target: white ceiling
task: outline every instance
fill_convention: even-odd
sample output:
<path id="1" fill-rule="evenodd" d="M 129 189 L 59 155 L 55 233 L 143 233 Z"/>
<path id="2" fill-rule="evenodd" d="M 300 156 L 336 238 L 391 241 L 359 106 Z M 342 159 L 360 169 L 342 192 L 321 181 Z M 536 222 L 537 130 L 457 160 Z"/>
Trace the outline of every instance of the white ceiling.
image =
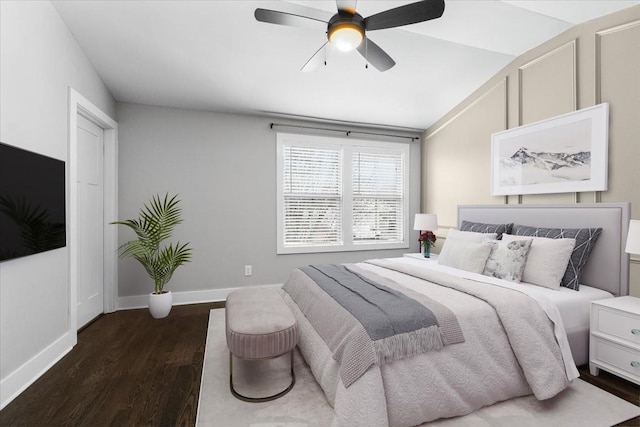
<path id="1" fill-rule="evenodd" d="M 327 65 L 312 73 L 301 72 L 300 68 L 327 39 L 323 31 L 262 23 L 255 20 L 254 11 L 257 7 L 328 19 L 336 10 L 335 1 L 53 1 L 60 15 L 117 101 L 221 112 L 280 115 L 371 124 L 376 126 L 426 129 L 516 57 L 577 24 L 636 4 L 640 1 L 587 0 L 551 1 L 447 0 L 443 18 L 394 29 L 371 31 L 366 34 L 396 61 L 396 66 L 382 74 L 371 66 L 365 70 L 365 60 L 356 52 L 340 53 L 334 49 L 327 50 Z M 364 17 L 413 1 L 359 0 L 356 10 Z"/>

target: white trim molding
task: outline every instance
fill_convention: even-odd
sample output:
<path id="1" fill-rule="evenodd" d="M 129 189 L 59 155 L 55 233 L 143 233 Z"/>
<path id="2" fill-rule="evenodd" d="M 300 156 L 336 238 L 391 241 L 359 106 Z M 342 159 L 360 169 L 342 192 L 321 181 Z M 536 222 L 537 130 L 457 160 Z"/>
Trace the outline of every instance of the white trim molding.
<path id="1" fill-rule="evenodd" d="M 508 129 L 508 76 L 505 77 L 489 88 L 476 99 L 467 105 L 454 115 L 432 131 L 428 132 L 430 128 L 425 133 L 424 139 L 425 141 L 434 136 L 443 129 L 461 116 L 488 96 L 492 94 L 494 90 L 504 86 L 505 97 L 504 100 L 504 106 L 505 114 L 504 129 Z"/>
<path id="2" fill-rule="evenodd" d="M 0 383 L 0 410 L 2 409 L 32 384 L 41 376 L 67 354 L 73 347 L 70 342 L 75 342 L 76 336 L 76 331 L 69 331 L 49 345 L 3 379 Z"/>
<path id="3" fill-rule="evenodd" d="M 578 103 L 577 94 L 577 39 L 574 39 L 549 51 L 518 67 L 518 120 L 518 126 L 523 126 L 523 119 L 522 115 L 523 111 L 523 86 L 524 72 L 530 67 L 537 64 L 562 51 L 569 48 L 571 53 L 572 59 L 572 111 L 576 111 Z"/>
<path id="4" fill-rule="evenodd" d="M 118 124 L 109 116 L 75 90 L 69 86 L 68 91 L 69 106 L 68 153 L 69 174 L 68 179 L 68 185 L 69 249 L 70 309 L 69 330 L 73 336 L 72 347 L 77 341 L 77 297 L 78 279 L 77 275 L 78 255 L 78 236 L 77 205 L 78 201 L 77 180 L 77 116 L 81 115 L 104 130 L 104 270 L 104 312 L 114 312 L 116 307 L 117 285 L 117 227 L 110 226 L 110 222 L 116 221 L 118 210 L 117 194 L 118 182 L 117 178 L 118 134 Z"/>
<path id="5" fill-rule="evenodd" d="M 229 293 L 236 290 L 244 287 L 232 287 L 234 288 L 215 289 L 195 291 L 173 292 L 173 305 L 182 305 L 225 301 Z M 123 310 L 147 308 L 149 295 L 136 295 L 134 296 L 118 297 L 117 304 L 117 311 Z M 264 285 L 258 285 L 255 287 L 266 287 L 281 288 L 283 284 L 268 284 Z"/>
<path id="6" fill-rule="evenodd" d="M 117 288 L 117 227 L 109 227 L 108 223 L 117 219 L 117 123 L 105 113 L 69 86 L 68 91 L 68 130 L 66 183 L 67 205 L 67 244 L 69 256 L 69 314 L 67 328 L 63 335 L 23 364 L 0 382 L 0 409 L 7 405 L 71 350 L 77 343 L 77 267 L 78 260 L 77 245 L 78 232 L 77 227 L 77 164 L 77 115 L 81 115 L 104 129 L 105 155 L 104 173 L 105 177 L 104 191 L 105 203 L 105 243 L 104 254 L 105 312 L 115 311 Z"/>
<path id="7" fill-rule="evenodd" d="M 625 24 L 615 26 L 597 31 L 595 35 L 595 73 L 596 77 L 595 82 L 595 100 L 596 104 L 601 103 L 602 97 L 602 89 L 601 85 L 602 73 L 602 40 L 605 36 L 634 28 L 640 25 L 640 20 L 636 20 Z"/>

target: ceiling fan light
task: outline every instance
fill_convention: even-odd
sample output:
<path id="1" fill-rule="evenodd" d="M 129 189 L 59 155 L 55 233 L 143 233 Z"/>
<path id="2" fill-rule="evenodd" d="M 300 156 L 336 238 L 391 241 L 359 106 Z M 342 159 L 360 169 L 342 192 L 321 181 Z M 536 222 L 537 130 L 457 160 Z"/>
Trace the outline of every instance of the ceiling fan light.
<path id="1" fill-rule="evenodd" d="M 339 50 L 345 52 L 351 51 L 357 48 L 361 44 L 364 37 L 364 31 L 360 26 L 350 23 L 342 23 L 330 29 L 328 36 L 329 41 Z"/>

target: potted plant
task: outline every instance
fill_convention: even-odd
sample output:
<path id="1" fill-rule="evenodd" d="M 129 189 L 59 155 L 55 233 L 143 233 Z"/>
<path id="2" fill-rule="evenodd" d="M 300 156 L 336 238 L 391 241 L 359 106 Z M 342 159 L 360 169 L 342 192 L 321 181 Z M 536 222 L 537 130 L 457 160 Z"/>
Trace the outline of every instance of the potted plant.
<path id="1" fill-rule="evenodd" d="M 147 273 L 154 281 L 154 289 L 149 298 L 149 308 L 151 315 L 155 318 L 162 318 L 168 315 L 172 306 L 172 295 L 170 291 L 165 291 L 164 287 L 170 280 L 175 270 L 183 264 L 191 260 L 192 250 L 189 246 L 189 242 L 181 245 L 179 241 L 175 244 L 171 243 L 161 247 L 162 242 L 171 237 L 174 227 L 182 222 L 181 211 L 177 194 L 170 198 L 167 192 L 163 199 L 158 195 L 153 196 L 151 200 L 140 209 L 139 218 L 113 222 L 112 224 L 124 225 L 132 229 L 137 235 L 137 239 L 125 243 L 119 247 L 120 257 L 132 257 L 139 261 L 145 269 Z"/>

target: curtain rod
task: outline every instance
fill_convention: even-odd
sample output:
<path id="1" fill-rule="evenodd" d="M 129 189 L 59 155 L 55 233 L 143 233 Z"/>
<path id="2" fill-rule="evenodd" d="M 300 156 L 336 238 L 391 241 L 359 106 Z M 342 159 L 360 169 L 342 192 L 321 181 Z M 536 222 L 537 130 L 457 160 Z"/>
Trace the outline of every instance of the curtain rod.
<path id="1" fill-rule="evenodd" d="M 352 133 L 357 134 L 361 134 L 390 137 L 411 139 L 412 142 L 416 140 L 420 140 L 420 137 L 414 137 L 398 135 L 387 134 L 371 132 L 359 131 L 342 130 L 338 129 L 325 128 L 308 126 L 296 125 L 292 125 L 277 123 L 270 123 L 270 128 L 279 127 L 299 128 L 306 129 L 319 130 L 336 132 L 345 133 L 347 137 Z"/>

